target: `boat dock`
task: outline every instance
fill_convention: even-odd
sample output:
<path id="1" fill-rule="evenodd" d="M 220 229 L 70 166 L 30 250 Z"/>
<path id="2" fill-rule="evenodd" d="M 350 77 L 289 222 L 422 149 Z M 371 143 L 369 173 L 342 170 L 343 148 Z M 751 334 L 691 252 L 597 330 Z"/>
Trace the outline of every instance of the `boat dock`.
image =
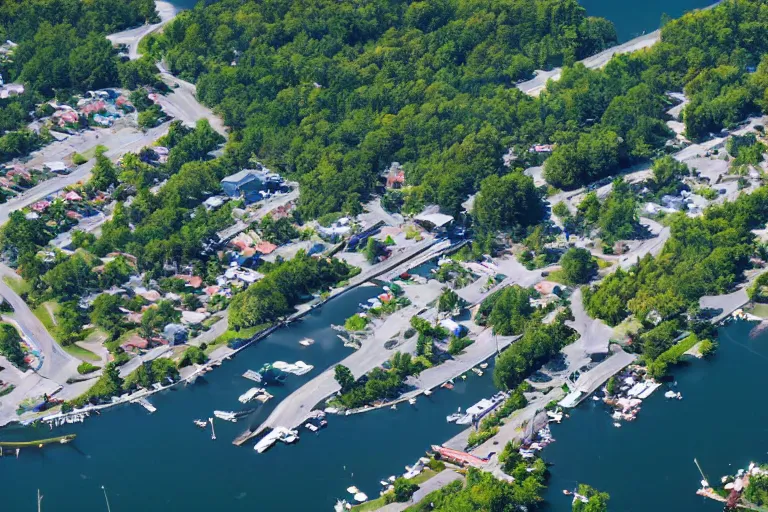
<path id="1" fill-rule="evenodd" d="M 151 413 L 157 412 L 157 408 L 152 405 L 152 404 L 148 402 L 146 398 L 141 398 L 133 402 L 137 403 L 143 407 L 148 411 Z"/>
<path id="2" fill-rule="evenodd" d="M 251 370 L 247 370 L 242 376 L 245 378 L 250 380 L 254 382 L 260 383 L 262 380 L 262 376 L 257 371 Z"/>
<path id="3" fill-rule="evenodd" d="M 239 446 L 270 429 L 279 427 L 296 428 L 306 423 L 316 405 L 339 391 L 339 386 L 334 377 L 334 365 L 307 383 L 280 402 L 263 424 L 253 430 L 246 430 L 232 442 Z M 464 353 L 451 360 L 423 372 L 416 383 L 418 390 L 407 394 L 397 400 L 399 402 L 437 387 L 446 381 L 463 374 L 494 355 L 497 349 L 503 349 L 519 338 L 519 336 L 492 336 L 492 329 L 484 329 L 476 338 L 475 342 L 466 349 Z M 385 325 L 375 333 L 375 341 L 363 344 L 362 348 L 349 356 L 340 363 L 349 367 L 357 378 L 380 365 L 390 354 L 389 350 L 383 353 L 375 348 L 378 342 L 383 343 L 391 337 Z M 398 347 L 398 350 L 411 352 L 415 351 L 417 338 L 413 337 Z M 400 312 L 409 318 L 410 312 L 407 307 Z M 375 409 L 371 408 L 361 408 L 361 412 Z M 400 329 L 395 321 L 392 326 Z M 384 405 L 389 407 L 394 401 Z"/>
<path id="4" fill-rule="evenodd" d="M 636 355 L 627 353 L 619 348 L 615 353 L 591 370 L 581 374 L 573 387 L 573 391 L 559 402 L 560 407 L 573 408 L 597 389 L 611 377 L 633 362 L 636 358 Z"/>

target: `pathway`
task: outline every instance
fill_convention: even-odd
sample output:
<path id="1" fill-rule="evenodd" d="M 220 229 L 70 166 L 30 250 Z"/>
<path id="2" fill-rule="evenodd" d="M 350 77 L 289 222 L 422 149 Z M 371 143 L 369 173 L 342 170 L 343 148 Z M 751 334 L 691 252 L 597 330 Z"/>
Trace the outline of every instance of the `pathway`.
<path id="1" fill-rule="evenodd" d="M 457 480 L 465 480 L 461 474 L 457 473 L 451 469 L 445 469 L 425 482 L 420 485 L 418 490 L 413 495 L 409 501 L 404 503 L 392 503 L 378 509 L 378 512 L 400 512 L 415 504 L 419 503 L 422 500 L 429 494 L 440 489 Z"/>

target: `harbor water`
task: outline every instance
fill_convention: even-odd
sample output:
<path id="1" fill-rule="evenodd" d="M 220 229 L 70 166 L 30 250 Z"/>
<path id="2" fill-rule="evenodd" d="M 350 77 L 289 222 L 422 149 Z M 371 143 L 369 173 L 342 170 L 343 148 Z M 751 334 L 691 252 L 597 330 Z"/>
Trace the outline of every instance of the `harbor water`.
<path id="1" fill-rule="evenodd" d="M 571 510 L 570 500 L 561 493 L 563 489 L 573 490 L 578 483 L 585 483 L 611 494 L 610 510 L 627 512 L 668 511 L 721 511 L 723 505 L 696 495 L 701 477 L 693 461 L 696 457 L 711 484 L 719 484 L 721 476 L 734 473 L 751 462 L 768 463 L 768 439 L 765 434 L 768 421 L 768 410 L 765 406 L 764 377 L 768 364 L 768 330 L 754 334 L 755 323 L 739 322 L 721 328 L 718 353 L 709 360 L 695 360 L 688 365 L 673 368 L 676 390 L 682 393 L 683 400 L 665 399 L 663 386 L 643 402 L 637 420 L 615 428 L 606 407 L 600 402 L 588 400 L 571 413 L 571 418 L 551 428 L 557 441 L 544 450 L 544 459 L 552 464 L 550 484 L 546 497 L 549 511 L 564 512 Z"/>
<path id="2" fill-rule="evenodd" d="M 241 410 L 254 405 L 242 406 L 236 398 L 255 384 L 241 376 L 248 369 L 259 369 L 265 362 L 302 360 L 316 369 L 301 377 L 289 375 L 284 386 L 268 388 L 276 397 L 247 419 L 254 425 L 260 423 L 281 399 L 324 369 L 343 359 L 352 349 L 344 348 L 329 324 L 339 324 L 358 309 L 357 305 L 380 292 L 376 287 L 360 287 L 330 302 L 289 327 L 281 329 L 238 354 L 195 384 L 149 397 L 149 401 L 159 410 L 152 415 L 138 404 L 118 406 L 86 420 L 84 424 L 69 425 L 50 431 L 46 425 L 35 428 L 10 427 L 0 431 L 1 440 L 34 439 L 73 433 L 79 436 L 72 444 L 41 449 L 23 449 L 19 458 L 0 458 L 0 477 L 13 477 L 13 492 L 4 493 L 2 511 L 19 511 L 33 508 L 38 487 L 45 496 L 43 509 L 47 512 L 75 512 L 105 509 L 101 485 L 106 486 L 112 511 L 164 512 L 168 510 L 287 511 L 331 510 L 337 498 L 351 498 L 345 489 L 354 484 L 371 497 L 378 497 L 380 479 L 401 474 L 435 443 L 443 442 L 463 429 L 444 420 L 461 405 L 462 409 L 495 392 L 489 371 L 482 378 L 470 373 L 466 381 L 458 381 L 453 391 L 439 389 L 429 397 L 421 396 L 414 407 L 404 402 L 395 410 L 385 409 L 347 417 L 329 416 L 329 427 L 314 434 L 300 427 L 300 441 L 291 447 L 280 443 L 262 455 L 255 453 L 252 442 L 238 448 L 230 442 L 249 425 L 244 419 L 234 424 L 216 420 L 216 442 L 210 439 L 210 429 L 202 430 L 191 423 L 196 418 L 207 419 L 214 410 Z M 303 347 L 297 342 L 306 336 L 317 340 L 311 347 Z"/>

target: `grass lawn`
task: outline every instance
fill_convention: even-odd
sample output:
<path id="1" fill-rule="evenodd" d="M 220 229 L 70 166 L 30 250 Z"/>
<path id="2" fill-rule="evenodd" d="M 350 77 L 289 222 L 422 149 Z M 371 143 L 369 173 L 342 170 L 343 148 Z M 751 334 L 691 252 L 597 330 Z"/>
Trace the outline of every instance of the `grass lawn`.
<path id="1" fill-rule="evenodd" d="M 565 278 L 563 270 L 556 270 L 551 272 L 546 276 L 546 280 L 555 282 L 564 285 L 568 285 L 567 281 Z"/>
<path id="2" fill-rule="evenodd" d="M 206 355 L 210 355 L 210 353 L 218 347 L 234 339 L 240 338 L 245 339 L 250 338 L 273 325 L 270 323 L 265 323 L 256 326 L 236 331 L 229 329 L 211 343 L 207 345 L 205 352 Z"/>
<path id="3" fill-rule="evenodd" d="M 13 278 L 9 276 L 4 276 L 3 280 L 16 294 L 21 295 L 29 292 L 30 288 L 29 284 L 25 280 L 20 277 L 16 278 Z"/>
<path id="4" fill-rule="evenodd" d="M 747 312 L 757 316 L 761 318 L 768 318 L 768 304 L 764 304 L 756 303 L 753 308 L 747 310 Z"/>
<path id="5" fill-rule="evenodd" d="M 630 316 L 614 328 L 612 335 L 612 339 L 620 340 L 623 342 L 629 335 L 637 333 L 642 326 L 641 322 L 634 316 Z"/>
<path id="6" fill-rule="evenodd" d="M 98 362 L 102 359 L 97 355 L 89 350 L 88 350 L 73 343 L 69 345 L 62 345 L 62 348 L 69 354 L 83 361 L 94 362 Z"/>
<path id="7" fill-rule="evenodd" d="M 53 316 L 60 306 L 56 301 L 50 301 L 41 304 L 32 311 L 35 315 L 42 323 L 48 332 L 55 338 L 56 325 Z"/>
<path id="8" fill-rule="evenodd" d="M 599 269 L 603 269 L 608 268 L 614 265 L 614 262 L 613 262 L 599 258 L 594 258 L 596 261 Z"/>
<path id="9" fill-rule="evenodd" d="M 377 510 L 388 504 L 387 503 L 384 495 L 378 498 L 353 507 L 352 510 L 358 512 L 368 512 Z M 438 473 L 429 468 L 425 468 L 421 473 L 409 481 L 417 485 L 420 485 L 435 476 Z"/>

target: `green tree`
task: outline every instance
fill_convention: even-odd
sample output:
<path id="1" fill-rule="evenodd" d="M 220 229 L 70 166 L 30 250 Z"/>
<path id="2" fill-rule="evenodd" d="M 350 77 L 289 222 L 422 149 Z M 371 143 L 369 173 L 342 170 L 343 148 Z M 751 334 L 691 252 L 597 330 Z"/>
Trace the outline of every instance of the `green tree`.
<path id="1" fill-rule="evenodd" d="M 597 271 L 598 267 L 596 261 L 588 250 L 580 248 L 570 248 L 562 257 L 560 263 L 564 277 L 569 284 L 584 284 L 588 282 Z"/>
<path id="2" fill-rule="evenodd" d="M 475 201 L 473 212 L 477 226 L 480 230 L 491 233 L 499 231 L 510 231 L 514 233 L 522 233 L 526 227 L 537 223 L 542 219 L 544 210 L 540 195 L 531 178 L 521 173 L 511 173 L 502 177 L 490 176 L 483 181 Z"/>
<path id="3" fill-rule="evenodd" d="M 2 323 L 0 326 L 0 353 L 13 364 L 19 368 L 25 368 L 26 364 L 24 360 L 24 353 L 21 346 L 21 338 L 20 336 L 14 327 L 8 324 Z"/>
<path id="4" fill-rule="evenodd" d="M 448 312 L 452 311 L 459 305 L 461 300 L 457 293 L 449 288 L 445 288 L 441 294 L 438 301 L 438 310 L 441 312 Z"/>
<path id="5" fill-rule="evenodd" d="M 355 383 L 355 379 L 350 369 L 343 365 L 340 364 L 335 366 L 334 371 L 334 377 L 336 381 L 340 386 L 343 393 L 349 391 L 353 387 Z"/>
<path id="6" fill-rule="evenodd" d="M 393 492 L 395 501 L 403 503 L 409 501 L 418 488 L 418 485 L 402 477 L 395 479 Z"/>
<path id="7" fill-rule="evenodd" d="M 124 315 L 120 310 L 122 302 L 119 296 L 102 293 L 93 302 L 90 317 L 91 323 L 100 327 L 110 333 L 117 331 L 122 323 Z"/>
<path id="8" fill-rule="evenodd" d="M 600 492 L 585 484 L 579 484 L 578 493 L 588 499 L 586 503 L 578 499 L 574 499 L 572 506 L 573 512 L 607 512 L 608 508 L 609 494 L 602 492 Z"/>

